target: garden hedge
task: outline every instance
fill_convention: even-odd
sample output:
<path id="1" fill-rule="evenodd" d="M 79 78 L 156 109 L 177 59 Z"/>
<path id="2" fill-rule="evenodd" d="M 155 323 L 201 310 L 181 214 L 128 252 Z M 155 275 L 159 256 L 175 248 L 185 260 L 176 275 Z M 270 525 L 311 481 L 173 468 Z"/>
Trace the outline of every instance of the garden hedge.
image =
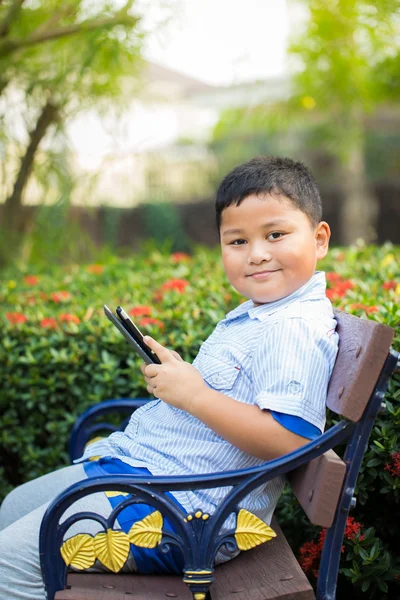
<path id="1" fill-rule="evenodd" d="M 68 438 L 76 417 L 89 406 L 108 398 L 143 396 L 147 394 L 139 368 L 140 361 L 103 314 L 102 305 L 106 303 L 113 308 L 120 304 L 131 313 L 141 328 L 169 347 L 175 349 L 188 361 L 193 360 L 200 344 L 212 330 L 216 322 L 243 300 L 230 286 L 223 273 L 218 250 L 196 248 L 191 256 L 180 253 L 170 254 L 147 248 L 147 252 L 123 259 L 111 256 L 102 264 L 76 265 L 54 268 L 16 269 L 2 273 L 0 284 L 1 315 L 0 378 L 0 499 L 16 485 L 68 463 Z M 398 518 L 400 499 L 400 377 L 392 379 L 386 399 L 387 410 L 377 419 L 363 464 L 356 491 L 357 505 L 347 523 L 337 597 L 393 599 L 400 597 L 400 563 Z M 334 248 L 319 266 L 327 272 L 329 296 L 335 306 L 362 317 L 376 320 L 396 328 L 394 348 L 400 350 L 399 324 L 400 318 L 400 249 L 387 244 L 381 247 L 359 245 L 345 249 Z M 305 571 L 312 581 L 316 576 L 324 532 L 308 524 L 290 492 L 286 490 L 278 506 L 279 517 Z M 329 415 L 328 424 L 334 423 L 335 415 Z"/>

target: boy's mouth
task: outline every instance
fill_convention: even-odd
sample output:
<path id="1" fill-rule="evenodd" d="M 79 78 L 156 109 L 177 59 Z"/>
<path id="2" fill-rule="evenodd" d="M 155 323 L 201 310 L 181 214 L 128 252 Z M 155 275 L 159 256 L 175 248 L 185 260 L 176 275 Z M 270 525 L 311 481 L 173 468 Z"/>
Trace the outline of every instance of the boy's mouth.
<path id="1" fill-rule="evenodd" d="M 269 277 L 274 273 L 280 270 L 279 269 L 275 270 L 267 270 L 259 271 L 252 273 L 246 276 L 257 280 L 261 279 L 265 279 Z"/>

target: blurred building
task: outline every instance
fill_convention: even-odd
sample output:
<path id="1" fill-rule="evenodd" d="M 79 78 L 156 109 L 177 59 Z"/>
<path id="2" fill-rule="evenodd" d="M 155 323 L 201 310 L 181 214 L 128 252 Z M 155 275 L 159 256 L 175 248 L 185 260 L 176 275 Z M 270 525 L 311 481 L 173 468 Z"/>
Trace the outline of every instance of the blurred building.
<path id="1" fill-rule="evenodd" d="M 97 205 L 132 206 L 145 199 L 162 201 L 171 198 L 175 200 L 204 197 L 212 193 L 215 159 L 206 144 L 212 129 L 219 119 L 220 111 L 229 107 L 249 107 L 286 98 L 289 93 L 289 81 L 283 78 L 272 78 L 268 80 L 229 86 L 213 86 L 151 62 L 146 65 L 139 93 L 129 104 L 122 115 L 113 114 L 113 110 L 101 120 L 93 113 L 84 114 L 70 123 L 68 128 L 73 148 L 72 158 L 74 171 L 81 182 L 75 190 L 73 204 Z"/>

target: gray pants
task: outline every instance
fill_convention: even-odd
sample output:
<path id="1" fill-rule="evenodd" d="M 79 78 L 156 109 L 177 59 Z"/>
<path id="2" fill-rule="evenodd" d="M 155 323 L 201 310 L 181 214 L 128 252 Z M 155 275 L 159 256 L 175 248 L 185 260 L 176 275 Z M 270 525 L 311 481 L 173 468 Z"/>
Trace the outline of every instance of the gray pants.
<path id="1" fill-rule="evenodd" d="M 72 484 L 87 478 L 83 465 L 74 465 L 56 471 L 22 485 L 15 489 L 5 498 L 0 510 L 0 600 L 47 600 L 41 574 L 39 555 L 39 533 L 42 519 L 48 505 L 57 495 Z M 62 520 L 77 512 L 89 511 L 108 516 L 111 510 L 110 504 L 104 493 L 97 493 L 79 500 L 69 507 Z M 81 533 L 87 533 L 94 535 L 103 529 L 96 521 L 83 520 L 76 523 L 68 530 L 67 537 Z M 122 570 L 122 572 L 132 572 L 137 569 L 131 554 Z M 92 570 L 107 571 L 99 562 Z"/>

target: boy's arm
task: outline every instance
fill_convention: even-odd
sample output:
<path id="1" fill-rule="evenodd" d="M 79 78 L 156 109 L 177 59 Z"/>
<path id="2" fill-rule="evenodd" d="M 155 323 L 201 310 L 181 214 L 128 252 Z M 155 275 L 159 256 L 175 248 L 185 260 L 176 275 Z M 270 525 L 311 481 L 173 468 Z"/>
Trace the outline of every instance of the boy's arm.
<path id="1" fill-rule="evenodd" d="M 226 440 L 242 450 L 265 461 L 281 456 L 294 450 L 310 441 L 290 431 L 278 423 L 268 410 L 261 410 L 258 406 L 245 404 L 207 387 L 204 392 L 193 398 L 188 411 L 203 422 L 214 431 Z"/>
<path id="2" fill-rule="evenodd" d="M 293 433 L 278 423 L 272 416 L 268 410 L 261 410 L 258 406 L 245 404 L 231 398 L 208 387 L 199 372 L 190 364 L 177 359 L 165 348 L 151 338 L 146 337 L 145 341 L 158 356 L 163 364 L 159 365 L 142 365 L 142 371 L 145 375 L 148 391 L 169 404 L 188 412 L 200 420 L 223 438 L 245 452 L 264 460 L 270 460 L 292 451 L 310 441 Z"/>

